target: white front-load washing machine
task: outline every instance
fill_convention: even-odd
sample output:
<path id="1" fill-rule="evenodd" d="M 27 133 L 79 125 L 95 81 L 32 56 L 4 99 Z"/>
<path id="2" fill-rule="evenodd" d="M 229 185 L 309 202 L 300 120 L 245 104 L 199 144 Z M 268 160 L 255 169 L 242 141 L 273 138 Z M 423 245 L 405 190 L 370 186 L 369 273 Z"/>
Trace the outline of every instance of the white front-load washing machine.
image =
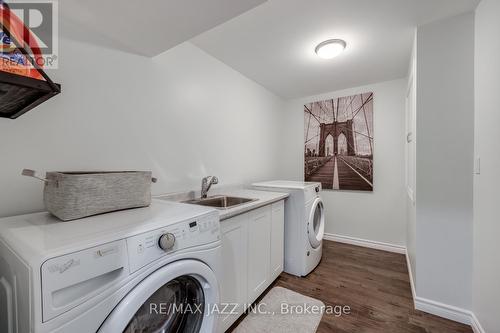
<path id="1" fill-rule="evenodd" d="M 213 332 L 217 324 L 217 315 L 210 314 L 210 307 L 219 302 L 218 274 L 221 270 L 221 241 L 218 212 L 210 208 L 162 201 L 154 201 L 150 207 L 111 213 L 64 223 L 46 213 L 39 213 L 0 219 L 0 332 L 11 333 L 54 333 L 178 332 Z"/>
<path id="2" fill-rule="evenodd" d="M 298 276 L 305 276 L 311 272 L 320 262 L 322 255 L 322 242 L 324 234 L 325 216 L 323 203 L 320 196 L 321 188 L 321 183 L 286 181 L 270 181 L 251 184 L 255 189 L 279 192 L 285 192 L 290 194 L 285 203 L 285 252 L 284 272 Z"/>

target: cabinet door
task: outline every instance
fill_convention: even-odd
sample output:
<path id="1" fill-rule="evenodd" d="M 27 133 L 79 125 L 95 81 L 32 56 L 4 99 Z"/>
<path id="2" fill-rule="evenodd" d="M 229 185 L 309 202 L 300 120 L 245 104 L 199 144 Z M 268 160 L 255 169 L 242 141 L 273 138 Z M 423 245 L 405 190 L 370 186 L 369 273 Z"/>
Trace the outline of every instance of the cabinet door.
<path id="1" fill-rule="evenodd" d="M 220 315 L 219 320 L 219 332 L 223 332 L 229 328 L 243 312 L 247 299 L 247 230 L 248 214 L 243 214 L 221 222 L 222 240 L 222 250 L 223 272 L 220 287 L 221 309 L 227 304 L 229 304 L 226 313 Z M 239 304 L 234 308 L 234 304 Z"/>
<path id="2" fill-rule="evenodd" d="M 271 241 L 270 264 L 271 268 L 270 277 L 271 281 L 275 280 L 279 276 L 283 270 L 284 260 L 284 202 L 280 201 L 272 205 L 271 232 Z"/>
<path id="3" fill-rule="evenodd" d="M 254 302 L 259 295 L 267 288 L 270 283 L 270 267 L 271 223 L 271 205 L 249 212 L 248 229 L 248 297 L 249 303 Z"/>

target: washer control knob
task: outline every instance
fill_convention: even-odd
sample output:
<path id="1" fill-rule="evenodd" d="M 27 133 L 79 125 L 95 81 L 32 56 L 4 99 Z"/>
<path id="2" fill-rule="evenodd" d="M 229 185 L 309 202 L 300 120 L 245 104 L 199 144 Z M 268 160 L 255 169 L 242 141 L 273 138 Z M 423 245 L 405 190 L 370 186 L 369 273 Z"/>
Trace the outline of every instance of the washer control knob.
<path id="1" fill-rule="evenodd" d="M 318 194 L 320 191 L 320 189 L 318 185 L 315 189 L 315 190 Z"/>
<path id="2" fill-rule="evenodd" d="M 167 251 L 173 248 L 175 243 L 175 236 L 171 233 L 166 233 L 161 236 L 160 237 L 158 242 L 159 246 L 162 250 Z"/>

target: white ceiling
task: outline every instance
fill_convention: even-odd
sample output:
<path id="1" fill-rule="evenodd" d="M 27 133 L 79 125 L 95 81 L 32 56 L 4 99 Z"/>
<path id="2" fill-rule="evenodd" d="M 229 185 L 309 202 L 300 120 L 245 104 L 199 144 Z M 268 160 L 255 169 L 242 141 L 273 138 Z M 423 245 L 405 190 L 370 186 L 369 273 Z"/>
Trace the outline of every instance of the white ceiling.
<path id="1" fill-rule="evenodd" d="M 157 55 L 176 45 L 181 43 L 236 16 L 266 1 L 267 0 L 142 0 L 138 1 L 124 0 L 65 0 L 59 1 L 60 33 L 64 36 L 75 39 L 146 56 L 152 56 Z"/>
<path id="2" fill-rule="evenodd" d="M 474 9 L 480 0 L 271 0 L 242 15 L 196 37 L 192 41 L 196 45 L 238 71 L 279 95 L 286 98 L 295 98 L 377 82 L 404 77 L 408 69 L 413 37 L 413 30 L 417 26 Z M 317 43 L 329 38 L 341 38 L 347 41 L 348 47 L 342 55 L 332 60 L 323 60 L 314 55 L 314 48 Z"/>

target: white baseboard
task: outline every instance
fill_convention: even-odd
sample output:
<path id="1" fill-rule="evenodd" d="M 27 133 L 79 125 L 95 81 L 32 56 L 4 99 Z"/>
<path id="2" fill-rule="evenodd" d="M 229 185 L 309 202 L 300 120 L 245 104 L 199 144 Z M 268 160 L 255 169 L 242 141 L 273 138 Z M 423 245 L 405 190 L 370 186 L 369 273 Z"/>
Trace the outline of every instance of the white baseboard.
<path id="1" fill-rule="evenodd" d="M 425 312 L 444 318 L 448 319 L 465 324 L 471 325 L 472 315 L 471 311 L 460 308 L 454 306 L 431 300 L 421 297 L 417 296 L 414 300 L 416 309 Z"/>
<path id="2" fill-rule="evenodd" d="M 470 325 L 474 333 L 486 333 L 475 314 L 471 311 L 460 308 L 442 303 L 423 298 L 418 296 L 414 298 L 415 309 L 438 316 L 444 318 L 465 324 Z"/>
<path id="3" fill-rule="evenodd" d="M 406 247 L 399 245 L 369 240 L 354 237 L 346 236 L 336 234 L 324 233 L 324 239 L 327 240 L 343 243 L 364 247 L 376 249 L 391 252 L 403 254 L 407 253 L 406 252 Z"/>
<path id="4" fill-rule="evenodd" d="M 424 298 L 416 295 L 416 286 L 414 285 L 413 274 L 411 268 L 409 256 L 406 247 L 399 245 L 369 240 L 353 237 L 335 234 L 325 233 L 323 239 L 343 243 L 380 250 L 396 253 L 405 254 L 408 268 L 408 272 L 410 280 L 411 290 L 414 302 L 415 309 L 441 317 L 468 325 L 470 325 L 475 333 L 486 333 L 482 327 L 478 319 L 473 312 L 450 305 Z"/>
<path id="5" fill-rule="evenodd" d="M 485 331 L 482 327 L 478 319 L 474 313 L 471 313 L 471 326 L 474 332 L 475 333 L 485 333 Z"/>
<path id="6" fill-rule="evenodd" d="M 474 333 L 486 333 L 475 314 L 471 311 L 460 308 L 442 303 L 423 298 L 418 296 L 414 298 L 415 308 L 418 310 L 451 320 L 465 324 L 470 325 Z"/>

